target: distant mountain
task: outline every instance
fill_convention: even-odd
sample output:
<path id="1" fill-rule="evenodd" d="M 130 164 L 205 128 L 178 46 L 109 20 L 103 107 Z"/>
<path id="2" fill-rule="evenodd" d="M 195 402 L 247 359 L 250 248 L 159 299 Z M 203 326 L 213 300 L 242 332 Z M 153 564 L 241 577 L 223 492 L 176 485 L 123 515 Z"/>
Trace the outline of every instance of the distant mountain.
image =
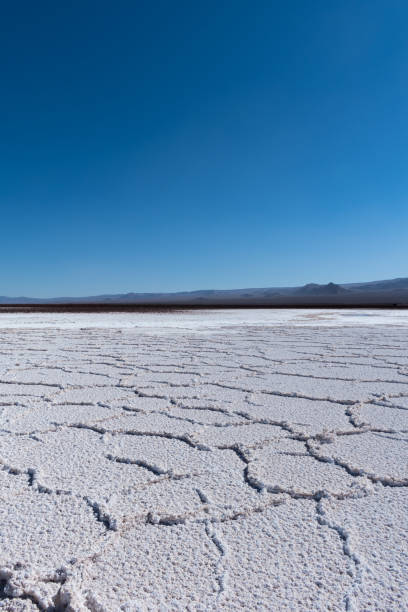
<path id="1" fill-rule="evenodd" d="M 5 305 L 16 304 L 20 305 L 97 304 L 139 305 L 200 306 L 298 306 L 371 305 L 393 306 L 398 305 L 408 306 L 408 278 L 398 278 L 387 280 L 373 281 L 361 283 L 337 284 L 331 282 L 327 284 L 310 283 L 300 287 L 282 287 L 250 288 L 227 290 L 201 290 L 186 292 L 162 293 L 141 293 L 109 294 L 81 297 L 63 297 L 46 299 L 23 297 L 0 297 L 0 304 Z"/>
<path id="2" fill-rule="evenodd" d="M 337 295 L 347 293 L 350 291 L 339 285 L 331 282 L 325 285 L 322 285 L 311 283 L 304 286 L 297 290 L 296 293 L 298 295 Z"/>
<path id="3" fill-rule="evenodd" d="M 408 278 L 395 278 L 397 279 L 375 281 L 363 283 L 357 283 L 341 285 L 345 288 L 355 291 L 393 291 L 408 290 Z"/>

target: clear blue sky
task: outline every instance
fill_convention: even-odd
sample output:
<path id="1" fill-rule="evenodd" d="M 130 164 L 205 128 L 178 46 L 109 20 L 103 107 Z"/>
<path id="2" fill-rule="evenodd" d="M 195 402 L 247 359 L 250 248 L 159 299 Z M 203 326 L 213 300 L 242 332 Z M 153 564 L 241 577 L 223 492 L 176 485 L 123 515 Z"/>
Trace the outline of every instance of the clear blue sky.
<path id="1" fill-rule="evenodd" d="M 389 0 L 287 1 L 196 0 L 31 2 L 2 2 L 0 8 L 1 116 L 0 149 L 0 295 L 56 296 L 123 292 L 292 285 L 308 282 L 359 281 L 408 275 L 408 2 Z"/>

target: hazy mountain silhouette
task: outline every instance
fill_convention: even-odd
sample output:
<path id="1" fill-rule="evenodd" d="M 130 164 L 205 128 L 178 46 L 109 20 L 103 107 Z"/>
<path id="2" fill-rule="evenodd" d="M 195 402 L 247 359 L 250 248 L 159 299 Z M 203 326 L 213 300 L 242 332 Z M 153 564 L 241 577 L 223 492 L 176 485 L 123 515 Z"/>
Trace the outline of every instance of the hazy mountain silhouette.
<path id="1" fill-rule="evenodd" d="M 337 295 L 347 293 L 350 291 L 339 285 L 331 282 L 325 285 L 320 285 L 312 283 L 306 285 L 295 291 L 297 295 Z"/>
<path id="2" fill-rule="evenodd" d="M 263 306 L 340 305 L 408 305 L 408 278 L 397 278 L 395 279 L 345 284 L 336 284 L 332 282 L 325 284 L 310 283 L 300 287 L 283 287 L 249 288 L 230 290 L 201 290 L 186 292 L 162 293 L 142 293 L 106 294 L 94 296 L 78 297 L 37 298 L 0 296 L 0 304 L 4 305 L 11 304 L 100 304 L 159 305 L 182 306 L 195 305 L 207 306 L 235 305 L 251 306 L 256 305 Z"/>

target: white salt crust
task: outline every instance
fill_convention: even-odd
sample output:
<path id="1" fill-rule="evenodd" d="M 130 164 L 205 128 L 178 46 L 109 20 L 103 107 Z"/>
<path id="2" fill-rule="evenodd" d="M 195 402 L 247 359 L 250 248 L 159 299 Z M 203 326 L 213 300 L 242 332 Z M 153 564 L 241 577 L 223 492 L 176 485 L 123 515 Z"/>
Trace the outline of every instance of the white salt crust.
<path id="1" fill-rule="evenodd" d="M 91 323 L 78 315 L 23 315 L 23 319 L 0 319 L 0 611 L 30 612 L 34 610 L 78 612 L 258 610 L 301 611 L 398 611 L 408 609 L 406 574 L 408 569 L 408 331 L 402 314 L 372 313 L 365 317 L 332 312 L 306 317 L 310 312 L 225 313 L 190 313 L 159 317 L 93 315 Z"/>

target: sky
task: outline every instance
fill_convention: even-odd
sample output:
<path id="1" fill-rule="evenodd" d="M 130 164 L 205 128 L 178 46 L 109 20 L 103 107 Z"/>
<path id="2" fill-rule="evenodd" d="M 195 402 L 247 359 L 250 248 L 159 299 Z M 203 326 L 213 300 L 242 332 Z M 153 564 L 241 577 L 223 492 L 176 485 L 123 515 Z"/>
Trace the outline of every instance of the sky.
<path id="1" fill-rule="evenodd" d="M 0 295 L 48 297 L 110 293 L 299 285 L 309 282 L 350 282 L 408 276 L 408 2 L 391 0 L 276 1 L 272 0 L 174 0 L 35 2 L 24 0 L 0 4 Z"/>

